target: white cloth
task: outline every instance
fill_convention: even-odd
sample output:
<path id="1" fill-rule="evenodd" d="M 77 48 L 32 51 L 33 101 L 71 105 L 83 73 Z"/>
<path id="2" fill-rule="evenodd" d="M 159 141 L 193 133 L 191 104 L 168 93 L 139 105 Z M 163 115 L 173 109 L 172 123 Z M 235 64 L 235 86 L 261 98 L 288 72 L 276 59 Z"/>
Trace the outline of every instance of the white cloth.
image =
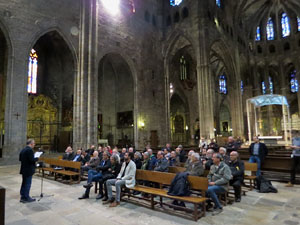
<path id="1" fill-rule="evenodd" d="M 131 159 L 127 167 L 126 166 L 126 162 L 123 163 L 121 169 L 120 173 L 118 175 L 117 179 L 125 180 L 125 184 L 127 188 L 132 188 L 136 185 L 135 184 L 136 166 L 134 162 Z M 124 171 L 125 170 L 125 171 L 125 175 L 122 177 Z M 125 169 L 126 167 L 126 170 Z"/>

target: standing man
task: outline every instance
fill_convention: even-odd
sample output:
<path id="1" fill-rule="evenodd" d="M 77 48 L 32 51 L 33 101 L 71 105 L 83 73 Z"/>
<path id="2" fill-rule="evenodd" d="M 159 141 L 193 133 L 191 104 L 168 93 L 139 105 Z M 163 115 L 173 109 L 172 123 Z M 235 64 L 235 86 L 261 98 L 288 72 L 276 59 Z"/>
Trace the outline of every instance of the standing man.
<path id="1" fill-rule="evenodd" d="M 27 146 L 20 152 L 19 156 L 19 160 L 21 163 L 20 174 L 22 174 L 22 183 L 21 187 L 20 192 L 21 197 L 20 202 L 25 203 L 27 203 L 35 201 L 35 199 L 31 198 L 29 195 L 32 181 L 32 177 L 35 172 L 35 163 L 38 159 L 39 158 L 34 158 L 34 154 L 33 149 L 35 145 L 35 141 L 32 139 L 30 139 L 26 141 Z"/>
<path id="2" fill-rule="evenodd" d="M 291 178 L 290 182 L 285 186 L 288 187 L 293 187 L 293 186 L 295 183 L 295 179 L 297 167 L 300 163 L 300 140 L 299 131 L 295 131 L 295 136 L 292 140 L 292 145 L 291 147 L 293 151 L 291 157 L 293 160 L 293 164 L 291 170 Z"/>
<path id="3" fill-rule="evenodd" d="M 253 139 L 254 143 L 251 144 L 249 148 L 250 157 L 249 160 L 250 163 L 257 163 L 257 169 L 256 176 L 259 176 L 261 173 L 261 164 L 262 164 L 264 160 L 266 155 L 268 154 L 268 150 L 265 144 L 264 143 L 260 143 L 258 136 L 254 136 Z"/>

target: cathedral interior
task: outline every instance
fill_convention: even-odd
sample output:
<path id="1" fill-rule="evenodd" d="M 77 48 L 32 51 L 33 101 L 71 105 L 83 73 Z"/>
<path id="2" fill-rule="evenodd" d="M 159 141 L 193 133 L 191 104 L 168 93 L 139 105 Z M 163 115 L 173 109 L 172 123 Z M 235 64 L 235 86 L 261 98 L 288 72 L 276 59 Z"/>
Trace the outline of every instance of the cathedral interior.
<path id="1" fill-rule="evenodd" d="M 149 144 L 153 147 L 162 147 L 168 142 L 174 145 L 197 146 L 200 137 L 221 139 L 230 136 L 239 137 L 247 143 L 250 128 L 247 116 L 247 100 L 257 96 L 285 96 L 288 108 L 282 110 L 280 105 L 265 105 L 258 109 L 259 113 L 255 122 L 262 136 L 289 136 L 291 131 L 300 129 L 299 111 L 300 105 L 299 79 L 300 75 L 300 0 L 116 0 L 0 0 L 0 162 L 7 158 L 16 159 L 27 138 L 34 138 L 38 147 L 51 151 L 63 152 L 68 145 L 86 148 L 92 144 L 97 144 L 104 140 L 111 146 L 133 146 L 137 149 L 142 149 Z M 289 114 L 284 123 L 286 109 Z M 288 131 L 284 130 L 285 123 L 289 127 Z"/>

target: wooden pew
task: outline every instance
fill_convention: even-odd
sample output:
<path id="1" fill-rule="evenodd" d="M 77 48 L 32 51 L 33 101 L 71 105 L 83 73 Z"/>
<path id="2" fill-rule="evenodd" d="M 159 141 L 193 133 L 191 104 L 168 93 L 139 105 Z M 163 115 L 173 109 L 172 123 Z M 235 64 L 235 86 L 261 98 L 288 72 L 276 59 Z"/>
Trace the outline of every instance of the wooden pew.
<path id="1" fill-rule="evenodd" d="M 172 196 L 167 194 L 167 190 L 163 189 L 163 186 L 169 186 L 176 175 L 175 173 L 166 173 L 153 171 L 141 170 L 137 170 L 136 175 L 136 181 L 147 181 L 151 182 L 158 183 L 160 188 L 156 188 L 140 185 L 136 185 L 132 190 L 148 194 L 151 196 L 150 204 L 151 202 L 151 207 L 153 210 L 156 203 L 160 204 L 161 206 L 166 205 L 170 205 L 172 204 L 163 203 L 163 198 L 166 198 L 186 202 L 194 204 L 194 209 L 192 210 L 187 208 L 180 207 L 183 209 L 186 211 L 192 211 L 194 220 L 197 221 L 200 217 L 205 216 L 206 206 L 206 202 L 207 198 L 204 197 L 206 192 L 208 188 L 208 179 L 203 177 L 189 176 L 188 179 L 191 189 L 194 190 L 200 191 L 202 197 L 194 196 Z M 160 201 L 158 202 L 154 200 L 155 195 L 160 197 Z M 199 213 L 198 206 L 201 205 L 202 210 Z M 130 198 L 132 194 L 128 193 L 128 198 Z M 177 209 L 181 206 L 176 206 Z"/>
<path id="2" fill-rule="evenodd" d="M 81 179 L 80 172 L 81 168 L 81 164 L 80 162 L 76 162 L 63 160 L 51 158 L 40 158 L 40 161 L 49 166 L 44 166 L 42 169 L 42 175 L 44 178 L 45 172 L 45 171 L 49 172 L 49 174 L 53 173 L 54 174 L 54 178 L 56 181 L 57 177 L 57 174 L 65 175 L 70 176 L 70 182 L 71 184 L 73 180 L 72 179 L 73 176 L 78 176 L 78 181 L 76 182 L 80 183 Z M 66 168 L 75 169 L 76 171 L 67 170 Z M 55 167 L 59 167 L 63 169 L 55 169 Z"/>
<path id="3" fill-rule="evenodd" d="M 249 186 L 250 190 L 253 190 L 254 186 L 254 184 L 256 177 L 257 167 L 257 163 L 253 163 L 245 162 L 244 161 L 245 171 L 251 171 L 251 175 L 246 175 L 245 173 L 244 178 L 244 180 L 249 180 Z"/>

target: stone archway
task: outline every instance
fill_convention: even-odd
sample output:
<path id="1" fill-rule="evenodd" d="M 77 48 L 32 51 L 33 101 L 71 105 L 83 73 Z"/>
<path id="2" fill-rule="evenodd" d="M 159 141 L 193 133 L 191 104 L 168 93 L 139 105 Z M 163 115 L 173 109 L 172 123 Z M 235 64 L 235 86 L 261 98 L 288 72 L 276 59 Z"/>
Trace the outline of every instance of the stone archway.
<path id="1" fill-rule="evenodd" d="M 7 75 L 8 54 L 8 47 L 5 35 L 4 34 L 0 27 L 0 159 L 2 156 L 2 149 L 4 145 L 5 128 L 4 124 L 5 108 L 6 89 Z"/>
<path id="2" fill-rule="evenodd" d="M 134 102 L 134 80 L 129 65 L 121 55 L 115 53 L 111 53 L 104 56 L 99 62 L 98 75 L 98 139 L 107 139 L 110 145 L 126 146 L 134 145 L 135 141 Z"/>
<path id="3" fill-rule="evenodd" d="M 73 105 L 74 83 L 74 78 L 75 64 L 73 55 L 67 43 L 61 35 L 56 31 L 50 31 L 39 38 L 33 46 L 33 48 L 37 56 L 37 66 L 36 93 L 29 93 L 27 120 L 27 138 L 34 138 L 37 145 L 47 150 L 63 151 L 69 144 L 72 144 L 73 130 Z M 28 77 L 33 67 L 29 62 L 29 66 Z M 30 81 L 28 79 L 28 91 L 30 91 L 29 85 Z"/>

